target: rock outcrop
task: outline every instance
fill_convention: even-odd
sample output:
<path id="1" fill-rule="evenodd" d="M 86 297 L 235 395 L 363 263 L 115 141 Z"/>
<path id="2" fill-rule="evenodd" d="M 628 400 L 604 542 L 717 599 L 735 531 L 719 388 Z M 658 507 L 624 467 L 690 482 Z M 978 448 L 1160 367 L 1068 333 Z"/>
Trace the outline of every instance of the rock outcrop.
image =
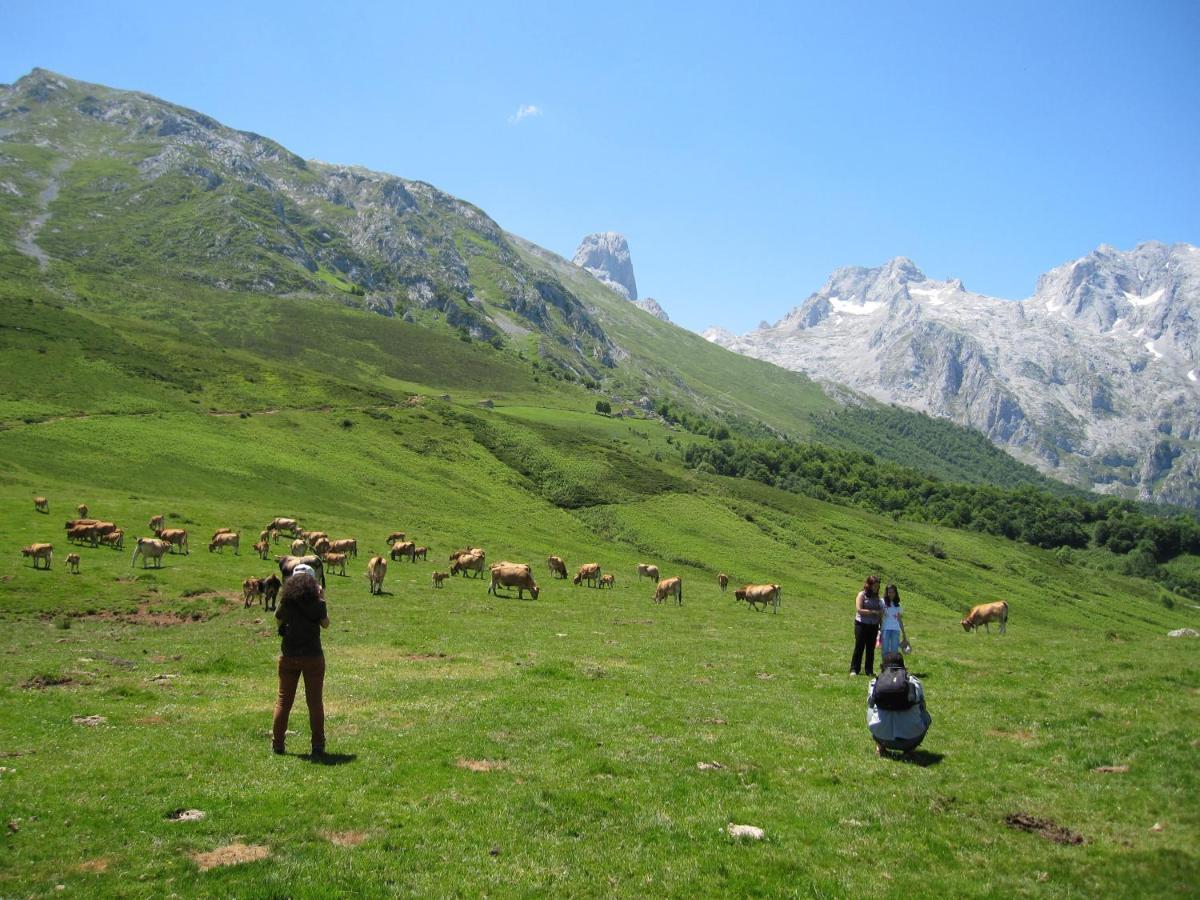
<path id="1" fill-rule="evenodd" d="M 607 286 L 634 302 L 639 298 L 627 240 L 623 235 L 615 232 L 602 232 L 588 235 L 581 242 L 574 255 L 572 261 L 586 270 Z"/>
<path id="2" fill-rule="evenodd" d="M 664 322 L 669 322 L 670 318 L 661 305 L 653 298 L 646 298 L 646 299 L 633 301 L 635 305 Z"/>

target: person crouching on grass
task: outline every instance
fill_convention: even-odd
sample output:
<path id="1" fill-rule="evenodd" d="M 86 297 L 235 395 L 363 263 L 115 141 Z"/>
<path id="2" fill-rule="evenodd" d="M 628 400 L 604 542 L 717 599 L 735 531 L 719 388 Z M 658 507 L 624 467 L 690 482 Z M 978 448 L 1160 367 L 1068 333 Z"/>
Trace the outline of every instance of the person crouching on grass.
<path id="1" fill-rule="evenodd" d="M 282 588 L 281 597 L 275 616 L 280 623 L 279 632 L 282 638 L 281 653 L 278 663 L 279 689 L 272 730 L 272 750 L 279 755 L 284 753 L 287 727 L 299 680 L 303 677 L 310 724 L 312 755 L 322 755 L 325 750 L 323 687 L 325 668 L 320 631 L 330 625 L 323 590 L 318 583 L 311 567 L 302 564 L 297 566 Z"/>
<path id="2" fill-rule="evenodd" d="M 882 757 L 890 750 L 909 752 L 916 749 L 922 742 L 932 722 L 926 707 L 923 688 L 917 678 L 907 673 L 902 656 L 898 653 L 884 654 L 882 667 L 879 677 L 872 681 L 868 689 L 867 722 L 869 730 L 876 743 L 877 754 Z"/>

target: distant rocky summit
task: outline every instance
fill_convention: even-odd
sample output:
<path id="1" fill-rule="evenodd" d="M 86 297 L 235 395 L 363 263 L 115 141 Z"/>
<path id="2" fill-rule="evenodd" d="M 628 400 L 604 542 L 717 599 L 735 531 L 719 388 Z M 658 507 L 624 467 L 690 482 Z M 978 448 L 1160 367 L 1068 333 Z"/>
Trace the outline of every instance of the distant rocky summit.
<path id="1" fill-rule="evenodd" d="M 647 298 L 644 300 L 637 300 L 633 301 L 635 305 L 664 322 L 670 322 L 669 316 L 659 303 L 653 298 Z"/>
<path id="2" fill-rule="evenodd" d="M 585 269 L 607 286 L 633 302 L 639 298 L 627 240 L 622 234 L 614 232 L 602 232 L 587 235 L 581 242 L 572 260 L 575 264 Z"/>
<path id="3" fill-rule="evenodd" d="M 1062 480 L 1124 496 L 1200 508 L 1200 248 L 1149 242 L 1125 252 L 1105 245 L 1040 277 L 1032 297 L 1017 302 L 970 293 L 959 280 L 930 280 L 909 260 L 900 256 L 876 268 L 837 268 L 823 287 L 777 322 L 739 337 L 716 327 L 703 333 L 712 342 L 827 381 L 845 384 L 880 399 L 949 419 L 983 432 L 996 444 Z M 887 435 L 863 436 L 865 449 Z"/>

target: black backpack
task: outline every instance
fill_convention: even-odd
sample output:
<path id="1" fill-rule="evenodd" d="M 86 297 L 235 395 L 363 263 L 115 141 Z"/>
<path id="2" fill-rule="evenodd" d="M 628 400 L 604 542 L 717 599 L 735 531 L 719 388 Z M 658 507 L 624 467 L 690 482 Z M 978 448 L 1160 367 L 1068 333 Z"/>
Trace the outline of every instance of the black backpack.
<path id="1" fill-rule="evenodd" d="M 894 711 L 907 710 L 914 705 L 909 696 L 909 680 L 906 670 L 901 667 L 884 669 L 878 677 L 874 687 L 874 693 L 875 705 L 881 709 Z"/>

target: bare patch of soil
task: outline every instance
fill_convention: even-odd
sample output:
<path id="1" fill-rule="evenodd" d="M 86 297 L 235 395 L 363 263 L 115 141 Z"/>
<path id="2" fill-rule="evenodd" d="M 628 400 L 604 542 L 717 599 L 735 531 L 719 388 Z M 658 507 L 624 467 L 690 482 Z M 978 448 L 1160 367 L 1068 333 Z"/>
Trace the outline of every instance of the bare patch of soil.
<path id="1" fill-rule="evenodd" d="M 89 716 L 73 716 L 71 721 L 75 724 L 90 727 L 95 727 L 106 723 L 108 718 L 98 715 L 91 715 Z"/>
<path id="2" fill-rule="evenodd" d="M 458 758 L 455 764 L 460 768 L 466 769 L 473 772 L 487 772 L 501 770 L 507 768 L 507 764 L 501 761 Z"/>
<path id="3" fill-rule="evenodd" d="M 424 653 L 408 654 L 403 657 L 411 661 L 418 661 L 441 660 L 448 659 L 447 654 L 438 652 L 440 653 Z"/>
<path id="4" fill-rule="evenodd" d="M 1130 768 L 1128 765 L 1101 765 L 1103 766 L 1094 767 L 1091 771 L 1095 773 L 1110 774 L 1123 774 L 1129 772 Z"/>
<path id="5" fill-rule="evenodd" d="M 1006 824 L 1015 829 L 1037 834 L 1046 839 L 1055 843 L 1070 845 L 1078 845 L 1086 843 L 1085 837 L 1062 826 L 1052 820 L 1039 818 L 1022 813 L 1011 813 L 1005 817 Z"/>
<path id="6" fill-rule="evenodd" d="M 266 859 L 270 854 L 269 848 L 262 845 L 248 845 L 238 842 L 218 848 L 206 853 L 193 853 L 192 858 L 202 872 L 216 867 L 234 865 Z"/>
<path id="7" fill-rule="evenodd" d="M 135 720 L 133 724 L 150 726 L 153 725 L 161 725 L 166 723 L 166 719 L 164 717 L 156 715 L 143 717 Z"/>
<path id="8" fill-rule="evenodd" d="M 207 611 L 177 611 L 158 609 L 151 610 L 148 602 L 142 602 L 135 612 L 126 612 L 104 611 L 82 615 L 80 618 L 87 620 L 112 622 L 159 627 L 198 623 L 205 621 L 212 617 L 212 613 Z"/>
<path id="9" fill-rule="evenodd" d="M 82 872 L 99 874 L 106 871 L 110 863 L 109 859 L 104 857 L 100 857 L 80 863 L 77 869 Z"/>
<path id="10" fill-rule="evenodd" d="M 74 683 L 73 678 L 66 676 L 36 675 L 22 683 L 21 687 L 25 689 L 35 689 L 39 690 L 51 687 L 70 685 Z"/>
<path id="11" fill-rule="evenodd" d="M 339 832 L 325 831 L 321 833 L 329 842 L 337 846 L 346 847 L 354 847 L 363 843 L 368 837 L 367 832 L 363 831 L 352 831 Z"/>

